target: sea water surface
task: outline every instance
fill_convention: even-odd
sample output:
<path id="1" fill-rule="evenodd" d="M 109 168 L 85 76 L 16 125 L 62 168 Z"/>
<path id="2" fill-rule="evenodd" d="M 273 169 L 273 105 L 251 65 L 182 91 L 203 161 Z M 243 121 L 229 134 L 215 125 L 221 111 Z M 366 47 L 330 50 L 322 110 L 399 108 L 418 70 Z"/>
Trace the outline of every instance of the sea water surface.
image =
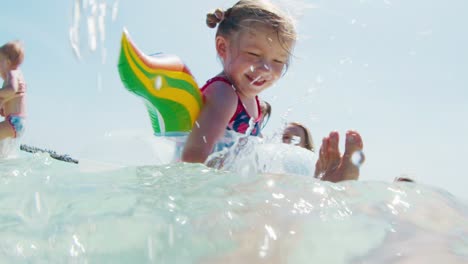
<path id="1" fill-rule="evenodd" d="M 0 161 L 0 263 L 312 263 L 468 263 L 468 204 L 441 189 L 414 183 L 351 181 L 338 184 L 320 181 L 310 176 L 299 175 L 295 172 L 254 172 L 249 163 L 231 171 L 211 169 L 201 164 L 170 163 L 166 164 L 113 167 L 93 164 L 85 161 L 75 164 L 55 160 L 45 153 L 27 154 L 21 152 L 18 158 Z M 272 153 L 286 153 L 290 147 L 283 144 L 271 144 L 266 149 Z"/>

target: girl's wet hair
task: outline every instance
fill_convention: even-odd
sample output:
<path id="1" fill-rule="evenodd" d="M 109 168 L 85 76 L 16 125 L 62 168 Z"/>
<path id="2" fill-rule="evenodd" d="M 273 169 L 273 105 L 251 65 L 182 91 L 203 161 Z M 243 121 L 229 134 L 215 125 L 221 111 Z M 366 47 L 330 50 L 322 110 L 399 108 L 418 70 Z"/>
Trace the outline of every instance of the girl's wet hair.
<path id="1" fill-rule="evenodd" d="M 16 68 L 23 62 L 24 58 L 24 49 L 22 43 L 19 41 L 12 41 L 7 43 L 0 47 L 0 53 L 4 55 L 11 63 L 13 68 Z"/>
<path id="2" fill-rule="evenodd" d="M 261 105 L 262 121 L 261 128 L 263 129 L 266 125 L 268 122 L 270 118 L 272 109 L 270 104 L 266 101 L 262 100 L 260 104 Z"/>
<path id="3" fill-rule="evenodd" d="M 314 147 L 312 137 L 310 132 L 308 128 L 301 124 L 296 122 L 292 122 L 288 125 L 300 127 L 304 132 L 304 134 L 305 138 L 300 140 L 304 140 L 304 147 L 309 150 L 313 152 L 314 152 Z"/>
<path id="4" fill-rule="evenodd" d="M 217 35 L 228 37 L 244 28 L 249 28 L 254 23 L 261 23 L 265 25 L 269 25 L 277 32 L 278 39 L 288 53 L 291 53 L 291 48 L 286 43 L 294 43 L 297 37 L 295 27 L 292 18 L 285 14 L 270 2 L 263 0 L 241 0 L 233 6 L 225 11 L 219 9 L 207 14 L 206 21 L 208 27 L 215 28 L 218 24 L 216 36 Z"/>

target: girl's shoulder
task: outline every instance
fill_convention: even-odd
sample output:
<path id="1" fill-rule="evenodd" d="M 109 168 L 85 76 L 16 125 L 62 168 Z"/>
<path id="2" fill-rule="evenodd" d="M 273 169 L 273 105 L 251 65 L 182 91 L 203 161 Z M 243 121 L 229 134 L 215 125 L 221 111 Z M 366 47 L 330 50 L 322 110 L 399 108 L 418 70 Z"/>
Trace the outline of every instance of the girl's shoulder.
<path id="1" fill-rule="evenodd" d="M 226 77 L 218 75 L 208 80 L 205 85 L 201 88 L 202 93 L 206 100 L 206 97 L 222 97 L 220 98 L 228 99 L 232 97 L 237 99 L 237 94 L 235 89 L 232 84 Z"/>

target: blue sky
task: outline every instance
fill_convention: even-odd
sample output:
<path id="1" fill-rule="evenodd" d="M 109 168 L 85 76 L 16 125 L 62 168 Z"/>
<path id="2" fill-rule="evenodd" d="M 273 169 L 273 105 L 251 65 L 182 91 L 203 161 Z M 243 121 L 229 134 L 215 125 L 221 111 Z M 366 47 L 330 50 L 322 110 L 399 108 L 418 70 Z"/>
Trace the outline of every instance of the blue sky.
<path id="1" fill-rule="evenodd" d="M 273 105 L 273 116 L 266 130 L 267 135 L 280 129 L 284 121 L 301 121 L 311 129 L 316 145 L 332 129 L 344 134 L 347 129 L 357 129 L 363 135 L 367 160 L 362 170 L 362 179 L 390 181 L 396 176 L 407 175 L 422 183 L 441 187 L 460 197 L 468 198 L 465 189 L 468 184 L 464 165 L 468 131 L 468 76 L 468 35 L 466 30 L 468 2 L 461 0 L 433 1 L 378 0 L 356 0 L 298 1 L 286 1 L 293 12 L 306 6 L 298 20 L 299 37 L 292 66 L 281 81 L 261 96 Z M 119 79 L 116 65 L 122 29 L 126 27 L 139 47 L 147 53 L 162 52 L 177 54 L 187 63 L 200 84 L 221 70 L 214 51 L 214 30 L 206 27 L 204 20 L 206 12 L 218 7 L 228 7 L 236 1 L 181 1 L 138 0 L 130 1 L 99 0 L 93 1 L 32 1 L 18 0 L 3 3 L 0 19 L 0 43 L 15 39 L 23 40 L 26 50 L 26 59 L 22 68 L 28 83 L 28 128 L 24 143 L 48 148 L 78 156 L 96 141 L 113 131 L 131 130 L 151 132 L 150 125 L 142 101 L 125 90 Z M 88 19 L 103 15 L 105 33 L 103 41 L 98 38 L 95 52 L 90 49 L 89 40 Z M 79 60 L 73 51 L 70 39 L 70 29 L 79 25 Z M 80 3 L 81 18 L 74 23 L 74 2 Z M 93 4 L 106 4 L 105 15 L 98 8 L 95 16 L 92 10 Z M 113 6 L 118 10 L 113 20 Z"/>

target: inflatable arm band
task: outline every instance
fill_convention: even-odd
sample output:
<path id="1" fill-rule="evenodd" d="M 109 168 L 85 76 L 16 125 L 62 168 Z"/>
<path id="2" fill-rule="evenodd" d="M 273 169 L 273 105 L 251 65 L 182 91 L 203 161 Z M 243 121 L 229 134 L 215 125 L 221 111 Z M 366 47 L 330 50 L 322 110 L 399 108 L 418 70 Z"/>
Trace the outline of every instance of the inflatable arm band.
<path id="1" fill-rule="evenodd" d="M 127 31 L 124 30 L 122 37 L 120 55 L 118 65 L 121 80 L 127 90 L 143 98 L 151 120 L 152 125 L 155 135 L 168 136 L 185 134 L 191 130 L 203 104 L 202 95 L 194 78 L 186 65 L 178 57 L 173 55 L 159 54 L 149 56 L 140 51 L 130 39 Z"/>

